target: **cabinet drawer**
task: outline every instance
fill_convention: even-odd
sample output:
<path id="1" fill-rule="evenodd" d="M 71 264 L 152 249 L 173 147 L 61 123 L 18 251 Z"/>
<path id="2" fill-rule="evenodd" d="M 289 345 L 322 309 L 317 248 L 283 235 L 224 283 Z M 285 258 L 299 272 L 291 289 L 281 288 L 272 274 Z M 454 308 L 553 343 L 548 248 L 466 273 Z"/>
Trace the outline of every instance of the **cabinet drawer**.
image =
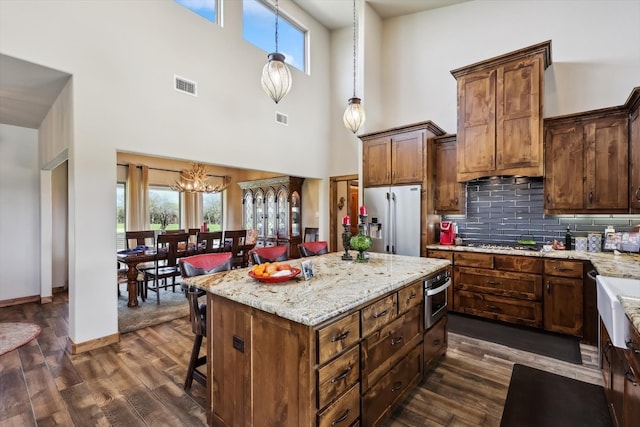
<path id="1" fill-rule="evenodd" d="M 397 317 L 397 293 L 395 293 L 366 307 L 361 310 L 361 314 L 362 336 L 365 337 L 371 333 L 379 329 L 390 322 Z"/>
<path id="2" fill-rule="evenodd" d="M 398 293 L 398 309 L 399 315 L 409 310 L 414 307 L 421 305 L 424 297 L 424 291 L 423 282 L 419 281 L 412 284 L 402 289 Z"/>
<path id="3" fill-rule="evenodd" d="M 545 260 L 544 268 L 545 274 L 557 276 L 579 278 L 583 278 L 583 263 L 574 261 L 554 260 Z"/>
<path id="4" fill-rule="evenodd" d="M 445 315 L 424 334 L 424 361 L 425 369 L 429 369 L 433 363 L 435 363 L 446 352 L 448 345 L 448 340 L 447 327 L 448 317 Z"/>
<path id="5" fill-rule="evenodd" d="M 455 267 L 455 276 L 454 285 L 456 290 L 470 291 L 536 301 L 540 301 L 542 296 L 542 276 L 533 274 L 500 271 L 475 268 L 459 267 Z"/>
<path id="6" fill-rule="evenodd" d="M 504 297 L 460 290 L 456 290 L 455 295 L 455 304 L 458 311 L 487 318 L 496 319 L 512 323 L 521 324 L 540 328 L 542 325 L 542 304 L 538 302 Z"/>
<path id="7" fill-rule="evenodd" d="M 432 258 L 445 259 L 450 261 L 453 262 L 453 252 L 451 251 L 435 250 L 428 250 L 428 257 Z"/>
<path id="8" fill-rule="evenodd" d="M 543 270 L 543 260 L 535 257 L 522 256 L 494 255 L 495 268 L 500 270 L 527 273 L 542 274 Z"/>
<path id="9" fill-rule="evenodd" d="M 323 364 L 337 354 L 359 341 L 360 337 L 359 312 L 354 313 L 335 322 L 318 330 L 317 334 L 318 364 Z"/>
<path id="10" fill-rule="evenodd" d="M 366 390 L 374 383 L 414 346 L 422 340 L 421 330 L 422 322 L 422 307 L 417 307 L 397 319 L 392 323 L 367 337 L 362 342 L 361 366 L 362 370 L 362 390 Z"/>
<path id="11" fill-rule="evenodd" d="M 333 400 L 359 381 L 360 367 L 360 349 L 358 345 L 318 370 L 318 408 L 322 409 Z"/>
<path id="12" fill-rule="evenodd" d="M 318 414 L 318 427 L 343 426 L 349 426 L 360 417 L 360 397 L 359 384 L 356 384 L 340 398 L 323 411 Z"/>
<path id="13" fill-rule="evenodd" d="M 492 255 L 480 253 L 462 252 L 457 252 L 454 256 L 454 266 L 468 266 L 480 268 L 494 268 L 494 256 Z"/>
<path id="14" fill-rule="evenodd" d="M 422 376 L 422 352 L 420 346 L 417 346 L 399 363 L 391 370 L 373 387 L 363 397 L 363 403 L 362 424 L 365 426 L 373 426 L 377 425 L 382 417 L 391 412 L 398 403 L 406 396 L 406 392 L 421 380 Z"/>

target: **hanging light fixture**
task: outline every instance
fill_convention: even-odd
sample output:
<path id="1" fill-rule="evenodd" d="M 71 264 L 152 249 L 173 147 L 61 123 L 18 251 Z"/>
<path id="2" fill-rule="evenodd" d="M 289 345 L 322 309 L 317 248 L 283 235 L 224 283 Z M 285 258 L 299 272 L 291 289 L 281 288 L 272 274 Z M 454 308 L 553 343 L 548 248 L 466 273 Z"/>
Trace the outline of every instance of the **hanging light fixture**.
<path id="1" fill-rule="evenodd" d="M 355 0 L 353 0 L 353 97 L 348 100 L 348 105 L 343 116 L 343 121 L 345 126 L 354 133 L 356 133 L 364 123 L 366 119 L 364 108 L 361 103 L 361 99 L 356 96 L 356 5 Z"/>
<path id="2" fill-rule="evenodd" d="M 279 13 L 278 0 L 275 0 L 275 52 L 268 54 L 268 62 L 263 68 L 261 81 L 263 89 L 276 104 L 287 95 L 291 88 L 292 83 L 292 79 L 290 71 L 288 67 L 285 63 L 285 56 L 278 52 L 278 31 Z"/>
<path id="3" fill-rule="evenodd" d="M 226 189 L 231 183 L 231 177 L 227 176 L 218 177 L 222 179 L 221 183 L 214 185 L 208 182 L 208 176 L 205 165 L 201 163 L 194 163 L 190 169 L 181 171 L 180 178 L 174 183 L 176 184 L 169 186 L 175 191 L 193 193 L 197 192 L 208 193 L 217 193 Z"/>

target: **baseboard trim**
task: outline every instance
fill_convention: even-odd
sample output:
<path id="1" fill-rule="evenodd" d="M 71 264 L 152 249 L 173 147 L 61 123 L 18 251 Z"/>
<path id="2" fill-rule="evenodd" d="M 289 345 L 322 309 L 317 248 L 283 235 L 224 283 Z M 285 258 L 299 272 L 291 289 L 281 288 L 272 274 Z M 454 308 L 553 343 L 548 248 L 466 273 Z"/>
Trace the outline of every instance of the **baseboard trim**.
<path id="1" fill-rule="evenodd" d="M 0 301 L 0 308 L 5 307 L 16 305 L 24 304 L 34 302 L 39 302 L 41 297 L 39 295 L 35 295 L 33 296 L 23 297 L 5 300 Z"/>
<path id="2" fill-rule="evenodd" d="M 113 344 L 119 342 L 120 338 L 120 332 L 114 334 L 92 340 L 87 341 L 77 344 L 72 341 L 70 337 L 67 337 L 67 342 L 66 351 L 73 355 L 93 350 Z"/>
<path id="3" fill-rule="evenodd" d="M 53 296 L 49 296 L 47 297 L 41 297 L 40 300 L 40 304 L 52 303 L 53 301 Z"/>

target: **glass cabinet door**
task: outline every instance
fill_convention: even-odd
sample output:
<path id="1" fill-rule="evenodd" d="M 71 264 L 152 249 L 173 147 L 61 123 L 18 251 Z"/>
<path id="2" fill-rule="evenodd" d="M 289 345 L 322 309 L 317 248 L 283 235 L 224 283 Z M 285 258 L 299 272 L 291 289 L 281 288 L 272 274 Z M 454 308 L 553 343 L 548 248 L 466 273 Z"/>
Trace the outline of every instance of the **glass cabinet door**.
<path id="1" fill-rule="evenodd" d="M 250 191 L 246 191 L 244 198 L 244 228 L 247 230 L 254 229 L 256 228 L 255 221 L 254 209 L 253 198 L 253 193 Z"/>
<path id="2" fill-rule="evenodd" d="M 288 204 L 289 206 L 288 197 L 288 192 L 284 189 L 278 190 L 277 201 L 278 210 L 277 217 L 277 233 L 278 237 L 289 237 L 288 222 Z"/>
<path id="3" fill-rule="evenodd" d="M 265 195 L 266 213 L 266 237 L 276 237 L 276 217 L 277 213 L 276 198 L 275 192 L 273 189 L 269 189 Z"/>
<path id="4" fill-rule="evenodd" d="M 291 236 L 300 236 L 301 232 L 301 223 L 300 200 L 300 196 L 296 190 L 291 195 Z"/>
<path id="5" fill-rule="evenodd" d="M 265 221 L 264 208 L 264 195 L 261 190 L 257 190 L 255 194 L 255 200 L 254 198 L 255 208 L 255 221 L 256 227 L 255 227 L 258 231 L 258 237 L 265 237 L 265 230 L 264 225 Z"/>

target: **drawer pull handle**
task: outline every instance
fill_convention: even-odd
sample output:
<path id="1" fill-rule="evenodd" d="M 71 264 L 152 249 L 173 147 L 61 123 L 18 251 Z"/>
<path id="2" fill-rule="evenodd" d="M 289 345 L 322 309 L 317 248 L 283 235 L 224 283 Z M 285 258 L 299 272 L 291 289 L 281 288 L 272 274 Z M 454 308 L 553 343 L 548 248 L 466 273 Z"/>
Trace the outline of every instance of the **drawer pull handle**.
<path id="1" fill-rule="evenodd" d="M 401 337 L 393 338 L 391 340 L 391 346 L 402 343 L 403 339 L 403 336 L 399 336 Z"/>
<path id="2" fill-rule="evenodd" d="M 334 383 L 342 380 L 346 378 L 351 370 L 353 368 L 350 366 L 341 373 L 341 374 L 333 378 L 332 378 L 331 382 Z"/>
<path id="3" fill-rule="evenodd" d="M 331 424 L 333 426 L 342 422 L 346 420 L 350 411 L 350 408 L 347 408 L 344 414 L 338 418 L 332 421 Z"/>
<path id="4" fill-rule="evenodd" d="M 625 373 L 625 376 L 628 381 L 635 387 L 636 386 L 638 386 L 638 382 L 637 382 L 635 377 L 631 371 L 627 370 Z"/>
<path id="5" fill-rule="evenodd" d="M 402 383 L 403 382 L 399 381 L 395 383 L 394 384 L 392 388 L 391 387 L 391 392 L 395 392 L 401 389 L 402 389 Z"/>
<path id="6" fill-rule="evenodd" d="M 411 300 L 416 298 L 417 296 L 417 294 L 416 293 L 412 293 L 407 299 L 407 300 Z"/>
<path id="7" fill-rule="evenodd" d="M 493 281 L 488 281 L 487 283 L 491 285 L 499 285 L 500 283 L 501 282 Z"/>
<path id="8" fill-rule="evenodd" d="M 388 313 L 388 310 L 385 309 L 385 310 L 379 313 L 375 313 L 373 316 L 373 318 L 378 318 L 384 316 Z"/>
<path id="9" fill-rule="evenodd" d="M 548 296 L 549 295 L 551 294 L 551 285 L 550 281 L 547 281 L 546 288 Z"/>
<path id="10" fill-rule="evenodd" d="M 593 203 L 593 192 L 590 192 L 588 197 L 590 205 L 591 204 Z"/>
<path id="11" fill-rule="evenodd" d="M 640 200 L 640 185 L 635 192 L 635 196 L 636 200 Z"/>
<path id="12" fill-rule="evenodd" d="M 502 309 L 500 307 L 493 305 L 487 305 L 487 308 L 491 310 L 501 311 Z"/>
<path id="13" fill-rule="evenodd" d="M 433 341 L 433 345 L 436 346 L 440 345 L 440 339 L 434 339 Z"/>
<path id="14" fill-rule="evenodd" d="M 631 340 L 627 340 L 625 343 L 629 350 L 630 349 L 633 353 L 637 354 L 640 354 L 640 349 L 636 344 L 636 343 Z"/>
<path id="15" fill-rule="evenodd" d="M 554 266 L 554 270 L 562 272 L 569 272 L 573 270 L 569 268 L 555 267 Z"/>
<path id="16" fill-rule="evenodd" d="M 551 204 L 551 197 L 550 193 L 547 193 L 546 200 L 548 204 Z"/>
<path id="17" fill-rule="evenodd" d="M 608 353 L 613 346 L 610 340 L 608 340 L 603 350 L 603 355 L 608 365 L 609 363 L 610 365 L 610 359 L 609 361 Z"/>
<path id="18" fill-rule="evenodd" d="M 332 337 L 331 340 L 331 342 L 335 342 L 344 340 L 345 339 L 346 339 L 350 332 L 350 330 L 347 330 L 347 331 L 340 335 Z"/>

